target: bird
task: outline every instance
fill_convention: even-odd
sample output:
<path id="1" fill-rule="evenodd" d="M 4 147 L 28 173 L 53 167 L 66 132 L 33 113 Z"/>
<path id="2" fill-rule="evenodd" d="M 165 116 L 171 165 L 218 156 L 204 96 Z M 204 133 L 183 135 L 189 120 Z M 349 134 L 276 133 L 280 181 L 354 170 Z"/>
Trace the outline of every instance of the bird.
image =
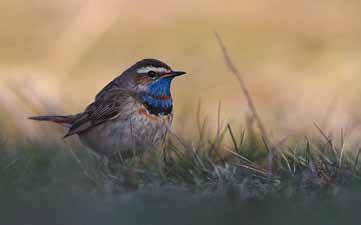
<path id="1" fill-rule="evenodd" d="M 89 148 L 99 155 L 107 157 L 119 156 L 123 159 L 125 159 L 148 152 L 161 147 L 164 143 L 168 132 L 171 126 L 173 117 L 173 101 L 171 93 L 171 84 L 174 78 L 186 74 L 186 72 L 173 70 L 165 63 L 157 59 L 148 58 L 138 61 L 127 69 L 103 88 L 96 96 L 94 101 L 86 107 L 84 111 L 78 114 L 66 115 L 51 115 L 30 117 L 29 119 L 37 121 L 48 121 L 63 125 L 68 130 L 64 137 L 67 138 L 74 135 L 78 136 L 82 144 Z"/>

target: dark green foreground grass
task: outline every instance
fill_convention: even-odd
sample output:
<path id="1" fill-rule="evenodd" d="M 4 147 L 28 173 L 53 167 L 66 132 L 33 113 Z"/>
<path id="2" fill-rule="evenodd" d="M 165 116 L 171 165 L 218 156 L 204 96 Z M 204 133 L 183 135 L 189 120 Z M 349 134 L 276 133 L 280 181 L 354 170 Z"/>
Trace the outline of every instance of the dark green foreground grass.
<path id="1" fill-rule="evenodd" d="M 37 224 L 124 224 L 128 225 L 177 224 L 276 224 L 331 224 L 360 224 L 361 192 L 361 183 L 358 175 L 360 171 L 357 153 L 341 156 L 340 151 L 330 143 L 304 141 L 297 151 L 291 150 L 276 154 L 272 178 L 267 176 L 266 169 L 266 150 L 261 143 L 235 143 L 233 150 L 228 156 L 223 156 L 217 151 L 224 148 L 216 143 L 187 145 L 179 139 L 177 144 L 168 144 L 166 157 L 159 151 L 143 157 L 123 162 L 121 167 L 118 162 L 111 162 L 107 165 L 84 149 L 60 143 L 30 141 L 16 144 L 2 143 L 0 161 L 0 224 Z"/>

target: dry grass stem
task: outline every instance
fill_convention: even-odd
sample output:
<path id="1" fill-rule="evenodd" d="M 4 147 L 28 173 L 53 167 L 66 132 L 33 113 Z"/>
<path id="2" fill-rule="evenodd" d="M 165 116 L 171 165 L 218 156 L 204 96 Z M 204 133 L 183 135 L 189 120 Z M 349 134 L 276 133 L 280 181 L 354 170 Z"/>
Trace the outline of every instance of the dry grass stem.
<path id="1" fill-rule="evenodd" d="M 252 118 L 255 120 L 258 127 L 264 140 L 265 144 L 270 145 L 268 156 L 268 172 L 270 176 L 272 175 L 273 157 L 273 152 L 274 148 L 272 147 L 270 139 L 267 134 L 266 130 L 261 120 L 251 96 L 249 92 L 245 82 L 241 74 L 237 68 L 232 61 L 229 55 L 226 47 L 224 44 L 222 39 L 218 33 L 215 33 L 216 38 L 222 51 L 224 60 L 228 69 L 234 74 L 238 81 L 240 85 L 242 91 L 244 95 L 248 106 L 251 111 L 252 114 Z"/>

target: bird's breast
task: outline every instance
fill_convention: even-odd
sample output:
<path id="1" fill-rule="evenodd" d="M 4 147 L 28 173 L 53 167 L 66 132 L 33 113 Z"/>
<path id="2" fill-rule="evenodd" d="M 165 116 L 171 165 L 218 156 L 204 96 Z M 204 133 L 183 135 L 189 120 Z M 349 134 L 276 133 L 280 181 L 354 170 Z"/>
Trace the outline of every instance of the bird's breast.
<path id="1" fill-rule="evenodd" d="M 170 125 L 170 124 L 172 121 L 172 114 L 170 113 L 166 114 L 168 115 L 155 114 L 151 113 L 146 105 L 141 105 L 136 112 L 136 113 L 140 119 L 141 118 L 142 120 L 146 120 L 150 122 L 151 123 L 155 123 L 155 124 L 159 123 L 159 125 Z"/>

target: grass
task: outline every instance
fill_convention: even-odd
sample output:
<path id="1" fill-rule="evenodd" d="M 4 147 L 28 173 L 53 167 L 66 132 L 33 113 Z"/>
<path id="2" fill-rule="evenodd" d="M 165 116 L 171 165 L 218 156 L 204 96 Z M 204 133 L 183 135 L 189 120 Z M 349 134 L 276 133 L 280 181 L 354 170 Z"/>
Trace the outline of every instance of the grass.
<path id="1" fill-rule="evenodd" d="M 82 147 L 54 141 L 27 141 L 15 143 L 1 141 L 0 176 L 0 196 L 2 200 L 0 209 L 3 214 L 0 219 L 1 224 L 49 224 L 118 224 L 122 222 L 126 224 L 167 224 L 171 218 L 177 224 L 237 224 L 242 221 L 248 224 L 289 224 L 289 221 L 297 220 L 301 224 L 337 224 L 341 222 L 349 224 L 358 224 L 356 212 L 361 203 L 361 196 L 358 190 L 361 186 L 359 152 L 336 147 L 330 139 L 325 139 L 321 134 L 319 139 L 305 138 L 292 145 L 286 142 L 276 145 L 272 178 L 267 175 L 267 149 L 259 135 L 251 136 L 247 132 L 229 144 L 223 140 L 228 136 L 237 136 L 229 125 L 217 132 L 219 137 L 210 137 L 204 134 L 197 142 L 190 143 L 173 134 L 170 135 L 165 151 L 154 151 L 146 155 L 122 162 L 113 160 L 106 164 L 100 159 Z M 312 221 L 308 215 L 314 215 Z M 316 215 L 313 210 L 318 210 Z"/>
<path id="2" fill-rule="evenodd" d="M 361 169 L 359 159 L 361 150 L 353 151 L 335 146 L 331 139 L 312 140 L 306 137 L 298 143 L 291 145 L 287 142 L 278 144 L 275 148 L 275 156 L 272 177 L 268 175 L 267 147 L 259 136 L 251 136 L 244 134 L 240 140 L 236 139 L 230 125 L 219 132 L 219 137 L 201 139 L 197 142 L 190 143 L 171 133 L 164 151 L 154 151 L 139 157 L 125 161 L 114 159 L 107 162 L 80 146 L 76 147 L 66 144 L 56 142 L 30 141 L 10 144 L 3 140 L 1 146 L 2 150 L 0 172 L 2 183 L 2 188 L 17 186 L 27 189 L 44 185 L 63 183 L 61 184 L 69 187 L 89 188 L 93 191 L 123 192 L 153 185 L 159 186 L 166 185 L 182 186 L 188 189 L 204 190 L 227 187 L 231 185 L 242 186 L 241 192 L 247 193 L 251 190 L 256 196 L 264 192 L 269 193 L 291 187 L 296 191 L 311 188 L 335 187 L 349 183 L 360 182 Z M 230 144 L 223 143 L 226 135 L 233 137 Z"/>

